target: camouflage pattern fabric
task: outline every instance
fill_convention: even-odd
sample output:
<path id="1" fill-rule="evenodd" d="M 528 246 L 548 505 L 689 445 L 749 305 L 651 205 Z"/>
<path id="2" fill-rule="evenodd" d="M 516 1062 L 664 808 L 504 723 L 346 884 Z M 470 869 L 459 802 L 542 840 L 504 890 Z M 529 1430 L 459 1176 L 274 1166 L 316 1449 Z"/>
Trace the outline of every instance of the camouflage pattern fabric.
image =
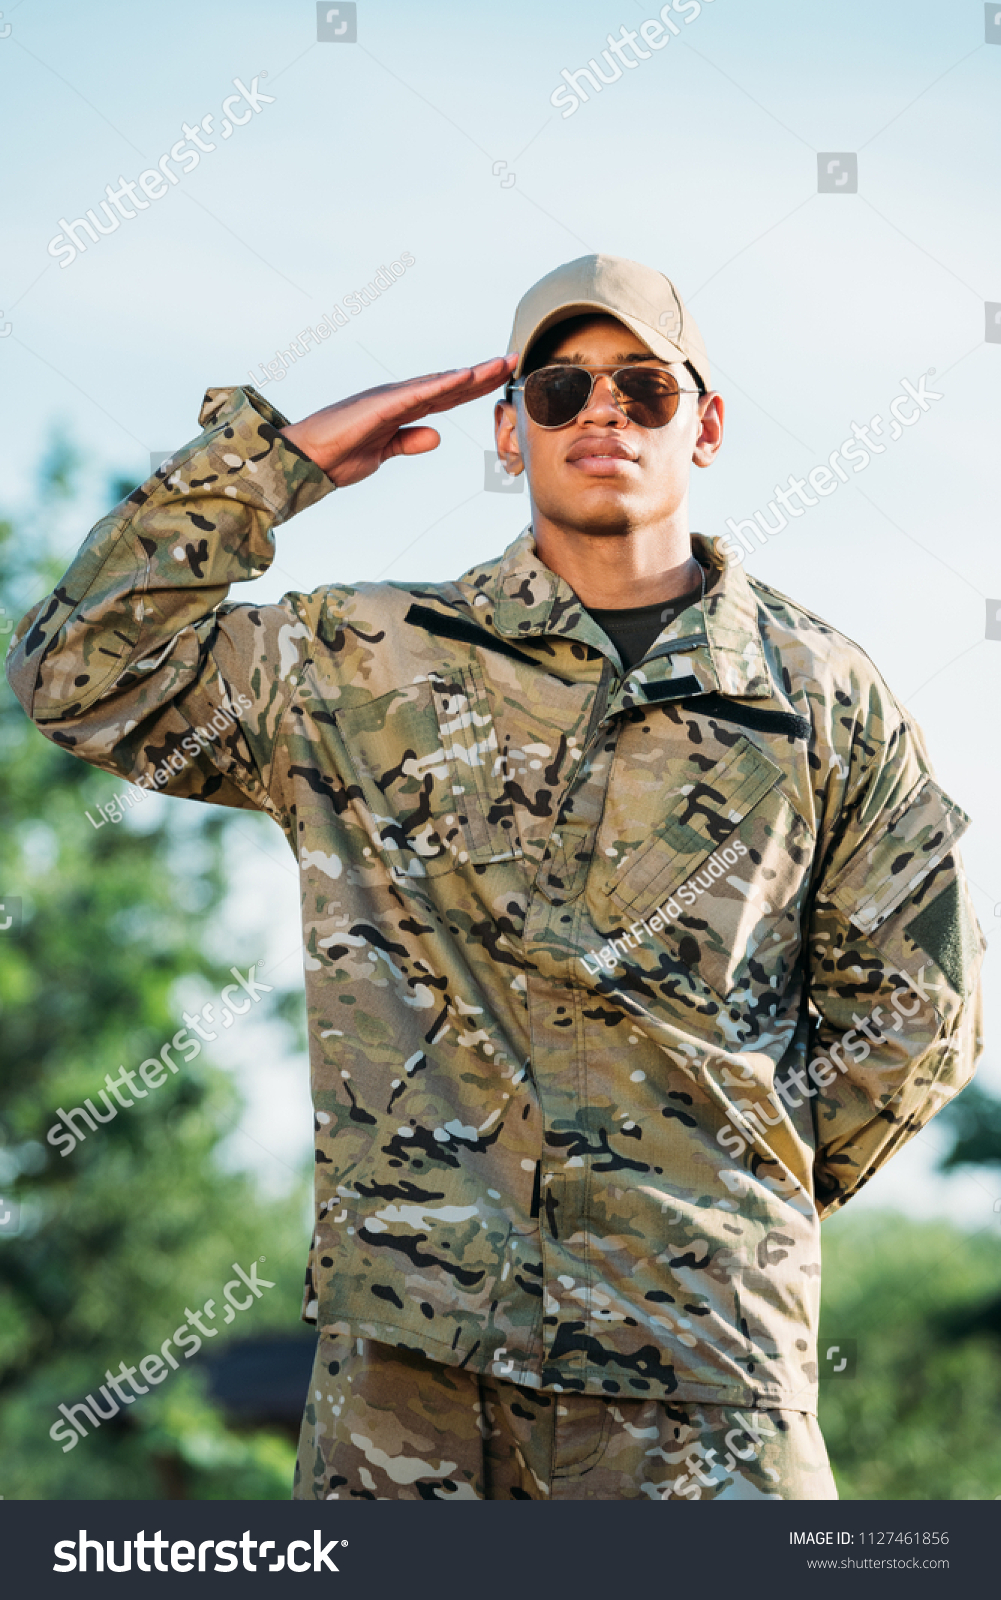
<path id="1" fill-rule="evenodd" d="M 19 625 L 9 666 L 13 688 L 42 731 L 86 761 L 137 782 L 160 773 L 168 793 L 269 812 L 299 860 L 316 1139 L 316 1215 L 303 1315 L 320 1326 L 418 1352 L 432 1362 L 554 1393 L 812 1412 L 816 1400 L 821 1218 L 841 1205 L 970 1078 L 979 1047 L 977 976 L 982 947 L 955 847 L 967 819 L 933 781 L 920 737 L 861 650 L 818 618 L 726 562 L 714 541 L 694 538 L 707 574 L 705 600 L 680 613 L 630 673 L 568 585 L 539 562 L 530 533 L 453 583 L 334 585 L 262 606 L 227 602 L 227 588 L 268 568 L 277 525 L 330 492 L 326 476 L 276 432 L 285 420 L 250 389 L 209 390 L 199 436 L 98 524 L 56 590 Z M 214 741 L 201 735 L 221 704 L 236 712 Z"/>
<path id="2" fill-rule="evenodd" d="M 347 1333 L 320 1338 L 301 1433 L 294 1494 L 297 1499 L 471 1500 L 478 1499 L 824 1500 L 838 1498 L 816 1417 L 797 1411 L 750 1411 L 655 1399 L 612 1399 L 580 1394 L 556 1394 L 429 1362 L 418 1354 L 368 1343 Z"/>

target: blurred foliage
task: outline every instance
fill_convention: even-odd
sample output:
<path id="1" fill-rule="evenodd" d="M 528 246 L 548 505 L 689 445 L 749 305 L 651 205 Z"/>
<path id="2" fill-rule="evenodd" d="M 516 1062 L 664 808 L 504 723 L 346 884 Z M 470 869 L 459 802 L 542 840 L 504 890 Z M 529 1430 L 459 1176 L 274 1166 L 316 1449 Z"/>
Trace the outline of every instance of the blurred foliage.
<path id="1" fill-rule="evenodd" d="M 821 1386 L 820 1419 L 842 1499 L 995 1499 L 1001 1497 L 1001 1180 L 993 1170 L 984 1185 L 988 1222 L 974 1234 L 944 1224 L 912 1223 L 892 1214 L 855 1216 L 850 1208 L 824 1225 L 822 1346 L 854 1337 L 858 1342 L 857 1376 L 849 1380 L 828 1379 Z M 941 1114 L 941 1124 L 953 1141 L 939 1163 L 946 1172 L 962 1166 L 1001 1168 L 1001 1102 L 974 1082 L 959 1094 Z"/>
<path id="2" fill-rule="evenodd" d="M 853 1218 L 850 1208 L 824 1224 L 822 1347 L 854 1338 L 858 1349 L 856 1377 L 821 1381 L 820 1420 L 842 1500 L 959 1500 L 1001 1497 L 1001 1231 L 996 1222 L 973 1235 L 943 1223 L 912 1223 L 896 1215 L 867 1212 Z"/>
<path id="3" fill-rule="evenodd" d="M 952 1170 L 959 1166 L 972 1164 L 1001 1167 L 1001 1101 L 990 1095 L 975 1082 L 950 1103 L 943 1115 L 955 1141 L 941 1163 L 944 1170 Z"/>
<path id="4" fill-rule="evenodd" d="M 157 798 L 120 823 L 95 827 L 97 804 L 125 785 L 75 759 L 33 729 L 4 681 L 0 693 L 0 896 L 21 895 L 25 906 L 22 932 L 0 935 L 0 1194 L 21 1204 L 20 1232 L 0 1239 L 0 1495 L 19 1498 L 288 1498 L 295 1450 L 281 1433 L 232 1429 L 206 1399 L 197 1358 L 66 1452 L 48 1436 L 60 1403 L 75 1404 L 124 1362 L 133 1367 L 185 1321 L 185 1308 L 221 1298 L 234 1261 L 276 1284 L 204 1347 L 214 1355 L 232 1337 L 296 1331 L 308 1227 L 299 1191 L 279 1204 L 258 1200 L 252 1175 L 224 1171 L 215 1153 L 241 1115 L 232 1078 L 209 1063 L 211 1048 L 64 1156 L 45 1137 L 59 1107 L 74 1108 L 103 1088 L 105 1076 L 156 1054 L 180 1027 L 179 982 L 217 995 L 235 963 L 245 972 L 261 948 L 219 937 L 218 921 L 227 886 L 223 863 L 228 813 Z M 31 521 L 0 524 L 0 623 L 4 626 L 54 582 L 60 569 L 46 555 L 46 524 L 74 494 L 73 452 L 59 445 L 49 453 Z M 277 989 L 253 1013 L 279 1017 L 290 1008 Z"/>

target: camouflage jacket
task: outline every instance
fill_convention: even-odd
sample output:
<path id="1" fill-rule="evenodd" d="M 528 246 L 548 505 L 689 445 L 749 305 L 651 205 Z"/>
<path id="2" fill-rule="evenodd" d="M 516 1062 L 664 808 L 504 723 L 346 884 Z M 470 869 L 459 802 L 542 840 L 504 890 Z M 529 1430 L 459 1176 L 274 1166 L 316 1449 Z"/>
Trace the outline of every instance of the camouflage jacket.
<path id="1" fill-rule="evenodd" d="M 529 529 L 501 556 L 451 583 L 334 585 L 267 605 L 227 603 L 228 585 L 262 574 L 274 555 L 273 527 L 330 492 L 329 480 L 276 432 L 286 421 L 251 389 L 209 390 L 198 436 L 96 526 L 59 586 L 18 627 L 9 670 L 16 693 L 44 733 L 88 762 L 176 795 L 269 812 L 299 860 L 316 1138 L 316 1213 L 305 1314 L 323 1326 L 418 1350 L 437 1361 L 553 1389 L 813 1410 L 816 1398 L 821 1216 L 840 1206 L 970 1078 L 978 1049 L 977 975 L 982 946 L 955 849 L 968 820 L 933 781 L 920 737 L 860 649 L 816 617 L 727 563 L 713 540 L 694 539 L 707 573 L 705 600 L 680 614 L 632 672 L 568 586 L 537 559 Z"/>

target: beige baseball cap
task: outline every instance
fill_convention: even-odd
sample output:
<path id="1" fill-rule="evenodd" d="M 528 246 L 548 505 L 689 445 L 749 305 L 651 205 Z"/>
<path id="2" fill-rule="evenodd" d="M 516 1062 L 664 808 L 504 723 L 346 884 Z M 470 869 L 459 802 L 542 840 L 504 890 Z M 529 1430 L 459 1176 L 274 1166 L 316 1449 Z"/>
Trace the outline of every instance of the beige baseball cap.
<path id="1" fill-rule="evenodd" d="M 708 358 L 702 337 L 673 283 L 664 274 L 628 259 L 605 255 L 587 255 L 561 265 L 535 283 L 517 305 L 507 353 L 521 352 L 514 378 L 520 378 L 529 348 L 539 336 L 556 323 L 586 312 L 613 315 L 635 333 L 655 355 L 666 361 L 690 362 L 708 391 L 711 387 Z"/>

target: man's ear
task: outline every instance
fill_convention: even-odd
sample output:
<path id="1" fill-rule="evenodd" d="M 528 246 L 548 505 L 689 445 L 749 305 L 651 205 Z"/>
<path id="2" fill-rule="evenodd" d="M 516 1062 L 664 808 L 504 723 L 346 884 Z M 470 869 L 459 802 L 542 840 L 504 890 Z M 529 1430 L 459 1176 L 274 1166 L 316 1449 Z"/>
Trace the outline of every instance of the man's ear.
<path id="1" fill-rule="evenodd" d="M 498 401 L 495 405 L 494 419 L 495 427 L 495 440 L 497 455 L 504 463 L 509 476 L 519 476 L 524 470 L 525 466 L 517 434 L 517 412 L 514 402 Z"/>
<path id="2" fill-rule="evenodd" d="M 699 398 L 700 426 L 692 459 L 694 464 L 700 467 L 708 467 L 713 461 L 722 445 L 725 408 L 722 396 L 716 392 L 710 392 L 707 396 Z"/>

